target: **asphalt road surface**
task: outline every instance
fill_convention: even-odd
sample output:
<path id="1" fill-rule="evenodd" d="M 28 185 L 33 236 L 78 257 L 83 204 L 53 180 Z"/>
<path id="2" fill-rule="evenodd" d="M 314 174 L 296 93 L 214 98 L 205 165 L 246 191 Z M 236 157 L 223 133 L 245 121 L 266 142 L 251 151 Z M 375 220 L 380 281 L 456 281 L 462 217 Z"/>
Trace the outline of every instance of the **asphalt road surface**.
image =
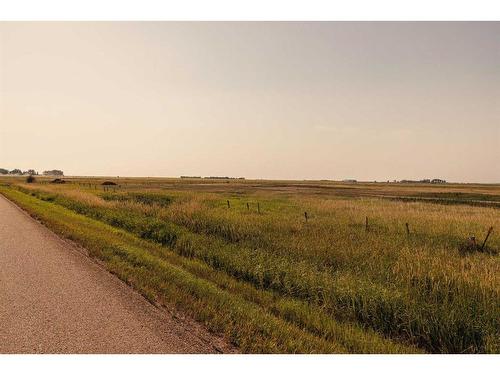
<path id="1" fill-rule="evenodd" d="M 212 335 L 201 325 L 175 312 L 153 306 L 140 295 L 85 255 L 74 245 L 61 239 L 0 194 L 0 353 L 208 353 L 233 351 L 222 339 Z"/>

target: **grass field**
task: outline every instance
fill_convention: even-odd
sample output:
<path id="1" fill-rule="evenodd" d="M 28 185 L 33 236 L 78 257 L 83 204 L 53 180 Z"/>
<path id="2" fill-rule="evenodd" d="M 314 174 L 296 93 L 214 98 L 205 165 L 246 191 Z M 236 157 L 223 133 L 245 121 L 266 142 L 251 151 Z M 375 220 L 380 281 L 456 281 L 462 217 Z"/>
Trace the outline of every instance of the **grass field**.
<path id="1" fill-rule="evenodd" d="M 37 178 L 36 183 L 26 184 L 22 178 L 7 177 L 0 179 L 0 192 L 39 219 L 56 232 L 85 246 L 92 256 L 155 303 L 173 305 L 206 324 L 212 331 L 225 336 L 243 352 L 340 353 L 500 353 L 500 185 L 359 183 L 352 184 L 323 181 L 271 181 L 139 178 L 65 178 L 66 184 L 52 184 L 48 178 Z M 481 245 L 490 226 L 494 229 L 482 250 Z M 476 236 L 477 246 L 464 246 L 472 235 Z M 102 186 L 103 180 L 114 181 L 116 186 Z"/>

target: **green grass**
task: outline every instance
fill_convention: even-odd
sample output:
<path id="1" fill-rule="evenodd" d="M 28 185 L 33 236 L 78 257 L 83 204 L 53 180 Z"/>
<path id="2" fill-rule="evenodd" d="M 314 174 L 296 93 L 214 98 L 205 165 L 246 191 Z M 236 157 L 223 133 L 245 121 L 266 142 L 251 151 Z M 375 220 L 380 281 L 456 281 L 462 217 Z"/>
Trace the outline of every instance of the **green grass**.
<path id="1" fill-rule="evenodd" d="M 163 194 L 153 193 L 138 193 L 134 192 L 126 194 L 119 194 L 115 193 L 105 193 L 100 195 L 104 200 L 111 201 L 129 201 L 151 205 L 155 204 L 164 207 L 168 206 L 172 202 L 171 198 Z"/>
<path id="2" fill-rule="evenodd" d="M 280 298 L 268 292 L 258 290 L 249 285 L 230 278 L 200 262 L 178 256 L 157 245 L 142 240 L 128 233 L 53 204 L 50 199 L 41 200 L 27 194 L 2 187 L 0 192 L 36 217 L 58 233 L 85 246 L 92 256 L 102 261 L 109 270 L 138 290 L 150 300 L 173 304 L 207 325 L 213 331 L 224 335 L 235 345 L 245 352 L 282 353 L 329 353 L 360 352 L 417 352 L 415 348 L 394 343 L 373 332 L 366 331 L 355 325 L 337 323 L 317 311 L 313 318 L 308 314 L 312 311 L 306 304 L 289 299 Z"/>
<path id="3" fill-rule="evenodd" d="M 499 322 L 500 310 L 498 257 L 480 253 L 463 256 L 458 251 L 459 246 L 470 233 L 479 234 L 491 225 L 499 227 L 500 222 L 496 208 L 448 206 L 414 202 L 408 203 L 369 198 L 346 197 L 335 193 L 319 196 L 315 193 L 266 191 L 268 185 L 249 188 L 240 182 L 231 186 L 216 183 L 211 190 L 200 192 L 194 183 L 183 186 L 173 183 L 151 185 L 150 181 L 126 185 L 112 193 L 71 184 L 64 186 L 24 185 L 1 189 L 2 193 L 36 215 L 46 215 L 45 222 L 57 231 L 95 250 L 93 254 L 106 262 L 111 270 L 149 297 L 176 304 L 215 331 L 224 334 L 245 352 L 414 352 L 420 350 L 435 353 L 499 353 Z M 86 220 L 101 228 L 98 236 L 90 230 L 75 237 L 79 224 L 60 230 L 77 219 Z M 228 310 L 223 318 L 209 313 L 221 309 L 219 293 L 228 298 L 222 305 Z M 200 286 L 193 298 L 192 286 L 179 286 L 188 279 Z M 487 245 L 499 249 L 499 236 L 493 235 Z M 118 246 L 114 241 L 115 232 L 128 237 Z M 168 266 L 184 275 L 177 280 Z M 170 279 L 180 281 L 169 289 L 166 285 Z M 365 231 L 364 220 L 368 215 L 370 227 Z M 410 236 L 406 234 L 405 222 L 410 223 Z M 252 313 L 245 317 L 241 316 L 242 309 Z M 303 212 L 308 211 L 309 221 L 305 222 Z"/>

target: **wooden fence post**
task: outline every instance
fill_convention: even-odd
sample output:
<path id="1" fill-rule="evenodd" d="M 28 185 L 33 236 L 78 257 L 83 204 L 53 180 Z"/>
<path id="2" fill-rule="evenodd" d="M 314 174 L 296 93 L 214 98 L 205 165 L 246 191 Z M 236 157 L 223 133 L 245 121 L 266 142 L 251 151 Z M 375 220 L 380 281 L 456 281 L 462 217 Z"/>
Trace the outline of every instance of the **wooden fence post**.
<path id="1" fill-rule="evenodd" d="M 493 230 L 493 227 L 491 226 L 488 231 L 484 241 L 483 242 L 482 247 L 481 245 L 481 250 L 483 250 L 490 235 Z"/>

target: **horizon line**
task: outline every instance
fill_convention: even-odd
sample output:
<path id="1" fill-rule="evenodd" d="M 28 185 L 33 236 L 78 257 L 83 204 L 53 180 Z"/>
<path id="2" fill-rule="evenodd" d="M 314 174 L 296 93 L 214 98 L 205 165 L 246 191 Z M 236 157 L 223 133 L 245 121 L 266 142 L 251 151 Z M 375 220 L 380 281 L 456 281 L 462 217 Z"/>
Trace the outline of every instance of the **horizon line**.
<path id="1" fill-rule="evenodd" d="M 439 185 L 466 184 L 485 185 L 500 185 L 500 182 L 465 182 L 444 180 L 444 183 L 440 183 L 424 182 L 420 180 L 412 179 L 372 180 L 364 180 L 351 178 L 337 179 L 321 178 L 323 179 L 313 179 L 269 178 L 265 178 L 263 177 L 255 178 L 223 176 L 189 176 L 185 175 L 177 176 L 152 176 L 124 175 L 120 176 L 116 175 L 83 175 L 63 174 L 62 177 L 73 178 L 104 178 L 115 179 L 119 178 L 144 179 L 150 178 L 165 179 L 177 179 L 194 180 L 198 179 L 203 180 L 217 179 L 222 180 L 233 180 L 240 181 L 244 180 L 249 181 L 280 181 L 301 182 L 305 182 L 309 181 L 314 182 L 327 182 L 350 183 L 381 183 L 386 184 L 405 183 L 409 184 L 414 183 L 422 184 Z M 13 175 L 8 174 L 4 175 L 0 175 L 0 177 L 20 177 L 24 175 Z M 46 175 L 40 174 L 34 176 L 45 177 L 57 177 L 57 175 Z"/>

